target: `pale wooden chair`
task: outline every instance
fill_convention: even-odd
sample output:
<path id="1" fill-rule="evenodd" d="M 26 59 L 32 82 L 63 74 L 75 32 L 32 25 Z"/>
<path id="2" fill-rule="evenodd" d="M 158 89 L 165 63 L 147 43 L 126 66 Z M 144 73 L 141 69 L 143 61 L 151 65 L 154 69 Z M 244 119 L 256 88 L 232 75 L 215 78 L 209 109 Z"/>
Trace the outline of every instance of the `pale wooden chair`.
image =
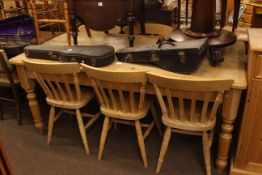
<path id="1" fill-rule="evenodd" d="M 210 80 L 196 79 L 188 80 L 171 77 L 167 77 L 151 73 L 147 73 L 148 80 L 153 84 L 162 112 L 162 122 L 166 127 L 156 170 L 157 174 L 160 171 L 168 146 L 171 136 L 171 131 L 175 132 L 202 136 L 202 140 L 206 172 L 207 175 L 211 175 L 210 154 L 210 148 L 212 144 L 214 127 L 216 122 L 216 114 L 219 106 L 223 99 L 223 95 L 224 91 L 230 89 L 233 83 L 233 80 Z"/>
<path id="2" fill-rule="evenodd" d="M 160 127 L 160 123 L 157 117 L 156 111 L 153 103 L 155 99 L 150 96 L 145 95 L 146 79 L 145 72 L 141 71 L 108 71 L 99 69 L 83 64 L 82 65 L 83 70 L 87 75 L 89 77 L 99 101 L 100 105 L 100 109 L 101 113 L 105 115 L 101 137 L 98 156 L 98 160 L 101 160 L 107 135 L 112 123 L 113 122 L 135 126 L 138 142 L 140 149 L 143 162 L 145 167 L 148 166 L 146 153 L 144 141 L 156 123 L 160 133 L 161 133 Z M 151 110 L 153 117 L 153 121 L 149 124 L 141 124 L 140 119 L 144 118 L 148 113 L 149 110 Z M 146 127 L 146 129 L 143 135 L 142 131 L 142 127 Z M 139 92 L 141 93 L 134 93 Z"/>
<path id="3" fill-rule="evenodd" d="M 47 97 L 46 98 L 47 103 L 51 106 L 49 117 L 48 130 L 48 139 L 47 143 L 50 144 L 51 142 L 52 133 L 55 121 L 61 116 L 62 112 L 69 112 L 75 110 L 76 115 L 80 132 L 85 150 L 86 153 L 89 154 L 89 148 L 87 139 L 86 134 L 86 129 L 90 127 L 97 119 L 100 115 L 100 112 L 95 114 L 91 114 L 85 113 L 81 114 L 80 109 L 92 100 L 96 96 L 92 89 L 82 89 L 79 84 L 78 77 L 78 73 L 80 73 L 80 63 L 56 63 L 58 62 L 51 63 L 34 61 L 31 59 L 24 59 L 25 66 L 28 70 L 32 71 L 38 82 L 44 91 Z M 84 126 L 83 117 L 89 117 L 91 118 Z M 55 107 L 64 109 L 55 115 Z"/>

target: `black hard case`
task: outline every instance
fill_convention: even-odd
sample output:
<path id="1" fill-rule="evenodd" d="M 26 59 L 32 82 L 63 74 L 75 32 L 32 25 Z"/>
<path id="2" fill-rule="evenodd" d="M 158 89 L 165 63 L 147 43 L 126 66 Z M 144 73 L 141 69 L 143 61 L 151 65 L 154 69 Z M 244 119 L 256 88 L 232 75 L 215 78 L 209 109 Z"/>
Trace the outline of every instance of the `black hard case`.
<path id="1" fill-rule="evenodd" d="M 136 63 L 148 63 L 156 65 L 166 70 L 181 73 L 190 73 L 196 70 L 201 62 L 205 56 L 207 52 L 207 39 L 199 39 L 187 41 L 179 42 L 163 42 L 157 45 L 150 47 L 136 47 L 121 49 L 116 52 L 116 55 L 119 61 L 123 62 Z"/>
<path id="2" fill-rule="evenodd" d="M 104 45 L 80 46 L 82 45 L 69 47 L 70 46 L 62 46 L 42 45 L 31 45 L 24 48 L 25 53 L 28 58 L 33 58 L 51 60 L 55 60 L 63 62 L 75 62 L 84 63 L 92 66 L 97 67 L 105 66 L 112 63 L 115 59 L 115 51 L 113 47 L 112 46 Z"/>

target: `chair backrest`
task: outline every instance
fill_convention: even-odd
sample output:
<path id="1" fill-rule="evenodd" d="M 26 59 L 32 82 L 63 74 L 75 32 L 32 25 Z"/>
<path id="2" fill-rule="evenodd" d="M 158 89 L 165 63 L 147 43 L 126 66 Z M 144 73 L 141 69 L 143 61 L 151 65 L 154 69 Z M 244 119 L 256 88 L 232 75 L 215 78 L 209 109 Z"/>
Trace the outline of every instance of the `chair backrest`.
<path id="1" fill-rule="evenodd" d="M 115 71 L 103 70 L 96 68 L 83 64 L 81 65 L 84 71 L 90 79 L 91 82 L 99 101 L 101 107 L 109 110 L 120 111 L 130 113 L 134 113 L 138 112 L 142 110 L 144 106 L 145 93 L 146 81 L 146 76 L 144 71 Z M 139 91 L 141 93 L 134 93 Z"/>
<path id="2" fill-rule="evenodd" d="M 78 63 L 61 63 L 53 62 L 55 63 L 47 62 L 39 62 L 35 60 L 31 59 L 24 59 L 23 62 L 24 62 L 27 69 L 31 71 L 34 75 L 47 96 L 48 99 L 59 100 L 59 101 L 70 102 L 78 102 L 81 98 L 81 92 L 77 74 L 80 72 L 80 64 Z"/>
<path id="3" fill-rule="evenodd" d="M 214 121 L 219 105 L 223 99 L 223 95 L 224 91 L 230 89 L 234 81 L 232 80 L 218 80 L 194 79 L 192 78 L 191 80 L 172 77 L 161 76 L 156 74 L 151 73 L 147 73 L 147 77 L 150 82 L 153 83 L 160 106 L 161 106 L 162 114 L 165 117 L 170 117 L 171 119 L 178 120 L 182 122 L 193 123 L 199 123 L 204 124 L 210 121 Z"/>
<path id="4" fill-rule="evenodd" d="M 0 49 L 0 56 L 3 61 L 3 62 L 0 63 L 0 72 L 6 72 L 6 68 L 4 67 L 6 67 L 11 71 L 13 68 L 11 64 L 9 64 L 9 60 L 4 50 Z"/>
<path id="5" fill-rule="evenodd" d="M 14 74 L 12 74 L 12 65 L 9 64 L 9 62 L 8 58 L 6 54 L 3 49 L 2 51 L 0 48 L 0 69 L 1 79 L 0 84 L 6 86 L 10 87 L 15 91 L 16 91 L 15 84 L 19 83 L 14 79 Z M 16 94 L 18 93 L 16 92 L 15 92 Z M 6 81 L 7 80 L 9 81 Z"/>

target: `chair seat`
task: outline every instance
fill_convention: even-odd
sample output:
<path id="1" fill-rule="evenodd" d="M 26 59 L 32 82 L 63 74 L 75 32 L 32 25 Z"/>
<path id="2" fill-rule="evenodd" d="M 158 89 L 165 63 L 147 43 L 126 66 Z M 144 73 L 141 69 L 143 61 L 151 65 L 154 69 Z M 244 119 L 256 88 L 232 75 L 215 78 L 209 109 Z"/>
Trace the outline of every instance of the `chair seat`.
<path id="1" fill-rule="evenodd" d="M 191 103 L 189 100 L 185 99 L 184 100 L 185 119 L 187 119 L 185 121 L 178 119 L 180 115 L 178 111 L 179 103 L 178 99 L 176 98 L 173 99 L 175 112 L 173 119 L 172 117 L 164 116 L 162 116 L 162 120 L 164 124 L 175 129 L 185 130 L 196 131 L 207 131 L 212 130 L 212 129 L 214 126 L 216 121 L 209 120 L 208 122 L 200 122 L 201 120 L 201 115 L 203 104 L 203 102 L 197 101 L 195 105 L 195 117 L 194 117 L 196 121 L 192 122 L 190 122 Z M 206 113 L 208 116 L 211 112 L 211 108 L 209 107 L 208 107 Z M 169 108 L 167 105 L 166 107 L 169 112 Z"/>
<path id="2" fill-rule="evenodd" d="M 93 99 L 95 95 L 93 91 L 89 89 L 87 90 L 89 91 L 82 91 L 81 98 L 78 102 L 74 101 L 68 101 L 70 100 L 63 101 L 62 99 L 60 100 L 51 99 L 47 97 L 46 100 L 49 105 L 61 108 L 70 109 L 79 109 L 86 105 L 89 101 Z M 65 98 L 69 99 L 68 97 Z M 73 96 L 75 96 L 74 94 Z"/>
<path id="3" fill-rule="evenodd" d="M 146 96 L 143 108 L 140 112 L 132 113 L 127 111 L 125 112 L 121 110 L 119 110 L 109 109 L 101 106 L 100 109 L 101 113 L 105 115 L 105 116 L 109 116 L 113 118 L 128 120 L 137 120 L 145 117 L 147 114 L 151 105 L 153 102 L 153 98 L 150 96 Z M 135 97 L 135 105 L 138 105 L 139 100 L 138 95 L 136 99 Z M 126 106 L 130 106 L 130 104 L 126 104 Z M 126 102 L 129 102 L 127 99 Z"/>
<path id="4" fill-rule="evenodd" d="M 208 131 L 213 129 L 215 125 L 216 121 L 215 120 L 206 122 L 207 123 L 192 123 L 188 121 L 182 121 L 177 119 L 173 119 L 165 116 L 162 116 L 162 121 L 164 124 L 164 125 L 177 129 L 193 131 Z"/>

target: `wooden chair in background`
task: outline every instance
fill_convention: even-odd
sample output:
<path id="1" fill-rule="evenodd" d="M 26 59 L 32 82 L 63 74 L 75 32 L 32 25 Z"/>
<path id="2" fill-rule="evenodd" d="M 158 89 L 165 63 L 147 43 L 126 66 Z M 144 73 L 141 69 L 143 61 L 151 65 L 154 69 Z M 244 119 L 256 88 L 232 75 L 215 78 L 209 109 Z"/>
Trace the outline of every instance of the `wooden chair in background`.
<path id="1" fill-rule="evenodd" d="M 75 110 L 76 115 L 80 132 L 85 150 L 86 153 L 89 154 L 89 148 L 87 139 L 86 134 L 86 129 L 92 125 L 97 119 L 100 115 L 99 111 L 95 115 L 86 113 L 81 114 L 80 109 L 90 102 L 95 96 L 95 93 L 90 89 L 81 89 L 78 80 L 77 74 L 80 73 L 80 65 L 77 63 L 41 63 L 26 59 L 24 62 L 27 69 L 32 71 L 36 78 L 38 82 L 44 91 L 47 96 L 46 99 L 47 103 L 51 106 L 49 117 L 48 130 L 48 139 L 47 143 L 50 144 L 54 125 L 54 122 L 61 116 L 62 112 L 71 112 L 67 110 Z M 83 117 L 87 117 L 91 118 L 84 126 Z M 60 108 L 63 109 L 55 115 L 55 108 Z M 69 83 L 70 79 L 73 83 L 71 86 Z"/>
<path id="2" fill-rule="evenodd" d="M 149 134 L 155 124 L 156 124 L 161 134 L 160 123 L 157 117 L 156 111 L 153 105 L 154 99 L 150 96 L 145 95 L 146 79 L 145 72 L 139 71 L 128 71 L 118 72 L 101 70 L 82 64 L 82 67 L 84 71 L 90 79 L 100 104 L 100 110 L 105 116 L 101 137 L 98 156 L 98 160 L 101 160 L 107 135 L 112 123 L 113 122 L 135 126 L 139 145 L 143 162 L 145 167 L 148 166 L 146 153 L 144 141 Z M 153 121 L 149 124 L 141 124 L 140 119 L 144 118 L 148 113 L 149 110 L 151 110 L 153 117 Z M 142 131 L 142 127 L 147 128 L 143 135 Z M 135 89 L 139 90 L 140 93 L 135 93 Z"/>
<path id="3" fill-rule="evenodd" d="M 216 121 L 216 114 L 219 106 L 223 99 L 223 94 L 225 90 L 229 90 L 233 84 L 233 80 L 213 80 L 213 81 L 197 79 L 192 81 L 169 77 L 160 76 L 152 73 L 147 73 L 148 80 L 153 83 L 162 112 L 162 122 L 166 127 L 158 162 L 156 170 L 157 174 L 160 171 L 168 146 L 171 136 L 171 131 L 175 132 L 202 136 L 203 150 L 206 169 L 206 174 L 211 175 L 210 154 L 210 148 L 212 144 L 214 128 Z"/>
<path id="4" fill-rule="evenodd" d="M 26 0 L 0 0 L 0 19 L 4 19 L 9 16 L 12 16 L 18 14 L 28 14 L 28 1 Z M 6 7 L 9 6 L 8 8 Z"/>
<path id="5" fill-rule="evenodd" d="M 34 17 L 34 21 L 36 33 L 36 42 L 37 44 L 41 44 L 40 37 L 40 29 L 47 26 L 51 26 L 51 30 L 54 35 L 53 25 L 60 24 L 64 24 L 67 35 L 68 45 L 71 46 L 70 25 L 68 7 L 69 9 L 67 0 L 54 0 L 50 1 L 53 2 L 49 4 L 50 0 L 30 0 L 30 5 L 32 16 Z M 43 4 L 39 5 L 42 7 L 39 10 L 36 2 L 41 2 Z M 60 17 L 61 9 L 63 9 L 63 17 Z M 41 14 L 42 18 L 40 19 L 39 17 Z M 62 5 L 63 3 L 63 7 L 61 7 Z"/>
<path id="6" fill-rule="evenodd" d="M 145 23 L 154 23 L 166 25 L 173 27 L 174 24 L 175 26 L 176 8 L 172 10 L 171 10 L 166 7 L 157 7 L 151 8 L 153 7 L 147 7 L 146 3 L 145 5 L 145 0 L 138 0 L 136 1 L 140 1 L 140 9 L 137 16 L 139 23 L 140 21 L 141 34 L 146 34 L 146 30 Z"/>
<path id="7" fill-rule="evenodd" d="M 13 98 L 10 99 L 9 97 L 0 97 L 0 100 L 3 100 L 16 103 L 16 109 L 17 119 L 17 123 L 20 124 L 22 123 L 21 106 L 21 104 L 19 96 L 17 89 L 18 86 L 20 86 L 20 82 L 15 72 L 11 70 L 11 66 L 8 62 L 8 60 L 7 56 L 3 50 L 0 50 L 0 86 L 5 87 L 10 87 L 12 91 Z M 4 119 L 3 112 L 1 106 L 0 107 L 0 120 L 2 120 Z"/>

